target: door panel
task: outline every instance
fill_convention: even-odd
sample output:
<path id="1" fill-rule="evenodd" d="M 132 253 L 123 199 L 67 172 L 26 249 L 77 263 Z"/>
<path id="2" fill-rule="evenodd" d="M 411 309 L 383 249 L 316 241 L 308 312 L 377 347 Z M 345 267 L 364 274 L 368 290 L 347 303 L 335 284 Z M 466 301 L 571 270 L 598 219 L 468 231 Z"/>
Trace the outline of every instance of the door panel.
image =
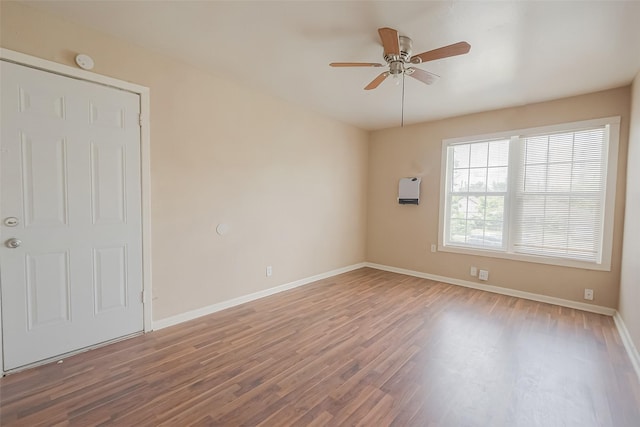
<path id="1" fill-rule="evenodd" d="M 94 258 L 93 262 L 94 274 L 94 289 L 96 298 L 95 305 L 95 314 L 99 314 L 106 311 L 126 308 L 127 287 L 126 248 L 122 247 L 94 249 Z"/>
<path id="2" fill-rule="evenodd" d="M 98 142 L 91 142 L 92 214 L 94 224 L 125 224 L 126 182 L 125 166 L 126 162 L 126 150 L 120 145 Z"/>
<path id="3" fill-rule="evenodd" d="M 25 216 L 24 221 L 26 226 L 56 226 L 67 225 L 67 188 L 66 143 L 64 139 L 54 140 L 50 138 L 29 137 L 26 133 L 20 132 L 21 143 L 23 198 Z"/>
<path id="4" fill-rule="evenodd" d="M 70 321 L 70 283 L 68 257 L 68 253 L 64 252 L 37 254 L 27 254 L 26 259 L 26 277 L 27 299 L 28 330 L 58 323 Z"/>
<path id="5" fill-rule="evenodd" d="M 9 370 L 143 330 L 142 291 L 142 271 L 139 96 L 128 92 L 1 61 L 1 123 L 0 260 L 4 369 Z M 11 250 L 4 243 L 11 238 L 21 239 L 22 245 Z M 1 222 L 8 217 L 18 217 L 18 226 L 8 227 Z"/>
<path id="6" fill-rule="evenodd" d="M 122 129 L 125 128 L 125 123 L 126 111 L 119 106 L 114 104 L 103 103 L 99 104 L 90 103 L 90 123 L 96 126 L 100 126 L 108 128 L 118 128 Z"/>
<path id="7" fill-rule="evenodd" d="M 20 112 L 32 115 L 57 119 L 64 119 L 65 115 L 65 110 L 64 97 L 53 94 L 48 90 L 44 89 L 40 89 L 37 93 L 32 93 L 30 90 L 18 85 L 18 89 L 20 100 Z"/>

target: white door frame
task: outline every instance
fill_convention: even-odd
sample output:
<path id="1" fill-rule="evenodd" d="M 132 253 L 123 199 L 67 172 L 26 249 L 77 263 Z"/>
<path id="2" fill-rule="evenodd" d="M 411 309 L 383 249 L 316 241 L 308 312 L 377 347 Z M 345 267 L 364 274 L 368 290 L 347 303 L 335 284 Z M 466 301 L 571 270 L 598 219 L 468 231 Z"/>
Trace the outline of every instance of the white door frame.
<path id="1" fill-rule="evenodd" d="M 152 328 L 152 305 L 151 244 L 150 161 L 150 89 L 146 87 L 57 63 L 3 48 L 0 48 L 0 60 L 6 61 L 33 68 L 55 73 L 64 76 L 100 84 L 132 92 L 140 96 L 141 125 L 141 143 L 140 147 L 141 161 L 140 169 L 141 175 L 142 243 L 143 302 L 144 332 L 151 332 Z M 2 339 L 2 314 L 0 305 L 0 373 L 4 374 L 3 356 L 4 350 Z"/>

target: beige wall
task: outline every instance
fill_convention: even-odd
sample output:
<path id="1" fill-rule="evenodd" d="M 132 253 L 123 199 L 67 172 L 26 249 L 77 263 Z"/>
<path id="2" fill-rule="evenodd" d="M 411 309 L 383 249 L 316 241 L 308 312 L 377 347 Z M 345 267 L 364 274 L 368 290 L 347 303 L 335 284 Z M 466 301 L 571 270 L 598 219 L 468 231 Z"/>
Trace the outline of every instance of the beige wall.
<path id="1" fill-rule="evenodd" d="M 630 334 L 636 348 L 640 350 L 640 187 L 637 183 L 640 183 L 640 71 L 634 81 L 632 88 L 632 99 L 628 155 L 627 162 L 627 180 L 631 185 L 627 186 L 626 199 L 625 222 L 619 305 L 618 309 Z"/>
<path id="2" fill-rule="evenodd" d="M 603 92 L 519 107 L 486 112 L 404 127 L 373 132 L 370 139 L 369 163 L 367 261 L 463 280 L 476 280 L 468 274 L 471 265 L 490 271 L 488 284 L 582 302 L 583 288 L 592 288 L 595 292 L 594 304 L 616 308 L 618 300 L 625 184 L 625 170 L 629 116 L 630 87 L 626 87 Z M 430 244 L 437 243 L 441 166 L 442 139 L 467 136 L 604 117 L 621 116 L 621 127 L 612 269 L 608 272 L 604 272 L 442 252 L 430 253 Z M 420 205 L 398 205 L 396 200 L 399 177 L 422 176 Z"/>
<path id="3" fill-rule="evenodd" d="M 304 111 L 275 98 L 252 91 L 229 80 L 145 50 L 118 39 L 61 20 L 19 3 L 1 2 L 0 46 L 72 66 L 76 52 L 88 53 L 96 60 L 95 72 L 151 87 L 151 150 L 154 319 L 163 318 L 362 261 L 367 261 L 471 281 L 467 270 L 473 265 L 490 270 L 489 284 L 579 301 L 585 287 L 595 289 L 595 304 L 616 308 L 619 290 L 630 94 L 629 87 L 549 102 L 465 116 L 370 133 Z M 441 145 L 442 139 L 616 115 L 622 115 L 612 272 L 602 272 L 429 251 L 430 243 L 437 243 Z M 396 203 L 398 178 L 415 175 L 423 177 L 421 206 L 400 206 Z M 629 301 L 638 301 L 637 269 L 624 279 L 622 306 L 637 340 L 640 330 Z M 639 140 L 638 83 L 635 79 L 634 144 Z M 233 228 L 224 238 L 215 234 L 215 226 L 223 221 Z M 273 265 L 274 277 L 265 278 L 265 265 Z M 630 254 L 637 255 L 638 247 L 631 244 Z"/>
<path id="4" fill-rule="evenodd" d="M 278 99 L 249 90 L 231 81 L 137 47 L 126 42 L 61 20 L 24 5 L 2 1 L 0 43 L 2 47 L 72 66 L 75 53 L 91 54 L 96 64 L 94 72 L 151 87 L 151 163 L 154 319 L 159 319 L 363 261 L 365 253 L 366 207 L 367 132 L 299 109 Z M 230 224 L 231 232 L 223 237 L 216 235 L 215 226 L 222 222 Z M 273 278 L 265 277 L 265 265 L 273 265 Z"/>

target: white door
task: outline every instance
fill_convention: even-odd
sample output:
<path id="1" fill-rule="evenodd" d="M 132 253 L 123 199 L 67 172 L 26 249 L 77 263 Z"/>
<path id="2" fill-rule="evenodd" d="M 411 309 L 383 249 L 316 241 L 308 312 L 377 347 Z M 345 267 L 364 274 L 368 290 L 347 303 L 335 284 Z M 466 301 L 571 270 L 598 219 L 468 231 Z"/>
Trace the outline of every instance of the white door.
<path id="1" fill-rule="evenodd" d="M 1 96 L 0 275 L 4 370 L 8 370 L 137 332 L 143 330 L 140 154 L 139 95 L 6 62 L 0 60 Z"/>

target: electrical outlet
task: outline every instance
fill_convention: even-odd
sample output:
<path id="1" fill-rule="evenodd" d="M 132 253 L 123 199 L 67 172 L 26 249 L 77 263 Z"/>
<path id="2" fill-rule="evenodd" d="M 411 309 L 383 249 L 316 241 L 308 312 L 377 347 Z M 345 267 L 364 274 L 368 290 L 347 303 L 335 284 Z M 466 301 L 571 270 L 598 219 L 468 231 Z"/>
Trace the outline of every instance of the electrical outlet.
<path id="1" fill-rule="evenodd" d="M 585 289 L 584 292 L 584 299 L 587 300 L 593 300 L 594 298 L 594 293 L 593 289 Z"/>
<path id="2" fill-rule="evenodd" d="M 478 267 L 472 266 L 470 268 L 470 275 L 476 277 L 478 273 L 477 268 Z"/>
<path id="3" fill-rule="evenodd" d="M 437 249 L 436 246 L 436 244 L 431 244 L 431 248 L 430 249 L 432 253 L 435 253 Z"/>
<path id="4" fill-rule="evenodd" d="M 271 277 L 273 272 L 272 267 L 273 266 L 267 266 L 266 269 L 266 275 L 267 277 Z"/>
<path id="5" fill-rule="evenodd" d="M 478 275 L 479 280 L 487 281 L 489 277 L 489 273 L 488 270 L 479 270 L 479 277 Z"/>

